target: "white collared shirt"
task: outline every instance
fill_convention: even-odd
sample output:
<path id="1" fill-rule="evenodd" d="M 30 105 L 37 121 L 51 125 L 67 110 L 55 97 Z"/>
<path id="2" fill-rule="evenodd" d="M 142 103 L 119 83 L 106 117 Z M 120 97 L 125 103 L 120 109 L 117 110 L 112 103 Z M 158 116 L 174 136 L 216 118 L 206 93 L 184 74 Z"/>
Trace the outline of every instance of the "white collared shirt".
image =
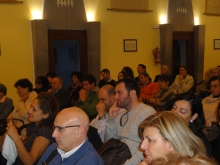
<path id="1" fill-rule="evenodd" d="M 61 156 L 63 162 L 63 159 L 67 158 L 77 151 L 84 143 L 86 140 L 84 142 L 75 148 L 71 150 L 70 151 L 65 153 L 64 151 L 58 148 L 57 147 L 58 152 Z"/>

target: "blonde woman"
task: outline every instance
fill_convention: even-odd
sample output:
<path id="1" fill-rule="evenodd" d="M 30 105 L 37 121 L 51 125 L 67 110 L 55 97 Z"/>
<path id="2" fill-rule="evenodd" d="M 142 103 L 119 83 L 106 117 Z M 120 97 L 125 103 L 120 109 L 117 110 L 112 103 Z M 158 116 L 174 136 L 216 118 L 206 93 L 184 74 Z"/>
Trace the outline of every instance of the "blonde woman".
<path id="1" fill-rule="evenodd" d="M 139 128 L 139 132 L 142 138 L 142 142 L 140 148 L 145 152 L 145 159 L 138 165 L 151 165 L 154 159 L 159 157 L 163 157 L 171 153 L 176 154 L 183 157 L 188 156 L 192 157 L 195 156 L 202 156 L 207 157 L 206 151 L 204 146 L 201 140 L 193 134 L 184 121 L 181 117 L 176 114 L 172 112 L 164 111 L 165 112 L 160 112 L 150 116 L 141 123 Z"/>

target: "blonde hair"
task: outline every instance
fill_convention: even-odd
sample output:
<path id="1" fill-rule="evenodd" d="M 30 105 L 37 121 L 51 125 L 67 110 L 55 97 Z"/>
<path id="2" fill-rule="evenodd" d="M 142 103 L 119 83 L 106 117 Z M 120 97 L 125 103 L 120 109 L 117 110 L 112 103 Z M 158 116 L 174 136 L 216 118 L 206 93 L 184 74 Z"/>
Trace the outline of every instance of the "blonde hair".
<path id="1" fill-rule="evenodd" d="M 202 141 L 192 133 L 192 132 L 185 123 L 183 119 L 175 113 L 169 111 L 165 111 L 163 112 L 159 112 L 150 116 L 147 118 L 140 124 L 139 129 L 140 136 L 143 138 L 143 133 L 145 128 L 148 127 L 154 127 L 158 129 L 162 137 L 166 140 L 172 145 L 174 149 L 176 154 L 182 156 L 191 156 L 199 155 L 207 157 L 206 151 Z"/>
<path id="2" fill-rule="evenodd" d="M 213 159 L 207 157 L 201 156 L 196 156 L 192 157 L 188 156 L 185 157 L 179 156 L 175 154 L 168 154 L 167 156 L 163 157 L 155 158 L 157 159 L 153 160 L 152 165 L 217 165 L 217 162 Z"/>

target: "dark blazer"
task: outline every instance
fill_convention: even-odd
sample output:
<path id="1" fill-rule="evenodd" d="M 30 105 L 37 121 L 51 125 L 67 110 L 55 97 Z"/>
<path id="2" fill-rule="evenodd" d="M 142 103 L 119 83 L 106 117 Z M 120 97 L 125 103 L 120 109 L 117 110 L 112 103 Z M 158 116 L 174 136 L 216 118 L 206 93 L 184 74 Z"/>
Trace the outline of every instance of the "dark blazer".
<path id="1" fill-rule="evenodd" d="M 57 100 L 59 103 L 59 110 L 61 110 L 65 108 L 67 108 L 71 106 L 70 99 L 70 94 L 68 90 L 64 88 L 61 88 L 61 89 L 57 91 L 54 95 L 54 96 Z"/>
<path id="2" fill-rule="evenodd" d="M 4 103 L 0 102 L 0 122 L 4 120 L 6 120 L 6 119 L 13 110 L 13 103 L 12 99 L 6 97 L 5 101 L 3 102 Z"/>

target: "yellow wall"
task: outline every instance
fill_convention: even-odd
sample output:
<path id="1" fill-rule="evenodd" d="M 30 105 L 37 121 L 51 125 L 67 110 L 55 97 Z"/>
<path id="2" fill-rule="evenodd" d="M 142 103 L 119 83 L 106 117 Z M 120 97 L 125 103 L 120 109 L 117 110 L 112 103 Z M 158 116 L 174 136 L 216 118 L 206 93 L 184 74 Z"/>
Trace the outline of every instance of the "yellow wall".
<path id="1" fill-rule="evenodd" d="M 0 39 L 1 45 L 0 68 L 0 82 L 6 85 L 8 89 L 8 97 L 11 97 L 14 101 L 15 104 L 18 99 L 15 88 L 13 86 L 16 81 L 21 78 L 29 78 L 33 83 L 33 73 L 32 50 L 31 41 L 30 24 L 31 14 L 29 8 L 26 3 L 22 4 L 0 4 Z"/>
<path id="2" fill-rule="evenodd" d="M 137 75 L 136 67 L 140 63 L 146 64 L 148 72 L 153 79 L 156 74 L 159 74 L 159 64 L 154 64 L 154 58 L 152 54 L 152 50 L 159 45 L 159 33 L 158 29 L 152 29 L 151 25 L 160 23 L 160 15 L 166 13 L 167 0 L 149 0 L 149 9 L 154 11 L 147 13 L 123 12 L 119 12 L 107 10 L 110 6 L 110 0 L 84 0 L 87 13 L 91 12 L 95 12 L 94 21 L 101 21 L 101 69 L 105 68 L 109 68 L 111 72 L 112 78 L 117 79 L 117 75 L 123 66 L 130 66 L 134 71 L 136 77 Z M 27 77 L 34 83 L 34 69 L 32 60 L 31 32 L 30 25 L 30 21 L 32 18 L 32 13 L 34 9 L 41 10 L 43 0 L 24 0 L 24 4 L 0 4 L 0 41 L 1 45 L 0 68 L 0 82 L 5 84 L 8 89 L 8 96 L 12 98 L 16 104 L 18 97 L 15 89 L 13 86 L 14 82 L 21 78 Z M 192 0 L 195 16 L 199 17 L 200 24 L 206 25 L 205 46 L 205 58 L 204 71 L 213 66 L 220 65 L 220 50 L 213 50 L 213 39 L 220 38 L 219 28 L 220 26 L 220 16 L 208 16 L 203 14 L 205 11 L 205 0 Z M 123 39 L 133 39 L 137 39 L 138 47 L 138 52 L 123 52 Z M 53 0 L 55 4 L 57 0 Z"/>

